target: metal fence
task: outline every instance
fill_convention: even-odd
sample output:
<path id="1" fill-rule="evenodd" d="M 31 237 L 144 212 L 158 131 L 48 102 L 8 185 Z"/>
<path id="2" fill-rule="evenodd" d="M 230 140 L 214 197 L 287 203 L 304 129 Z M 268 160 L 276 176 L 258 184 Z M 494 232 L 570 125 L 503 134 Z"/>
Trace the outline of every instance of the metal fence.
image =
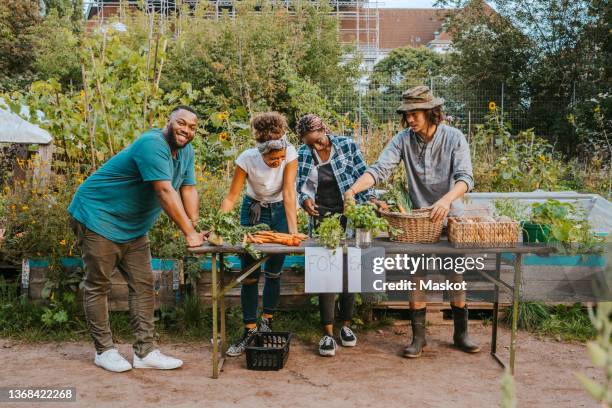
<path id="1" fill-rule="evenodd" d="M 445 77 L 434 77 L 412 82 L 428 85 L 435 95 L 445 99 L 444 110 L 450 122 L 467 134 L 473 133 L 476 125 L 485 123 L 494 103 L 497 114 L 506 122 L 510 123 L 514 132 L 534 127 L 539 135 L 554 140 L 559 136 L 557 132 L 564 131 L 549 125 L 555 121 L 566 121 L 566 114 L 577 101 L 585 98 L 585 94 L 577 96 L 579 86 L 572 84 L 567 87 L 571 91 L 567 97 L 554 100 L 534 101 L 516 96 L 520 94 L 503 83 L 491 89 L 467 89 L 454 79 Z M 362 127 L 366 128 L 371 124 L 378 124 L 399 121 L 396 109 L 401 101 L 401 96 L 404 89 L 401 84 L 385 84 L 335 95 L 335 107 L 337 112 L 348 116 Z"/>

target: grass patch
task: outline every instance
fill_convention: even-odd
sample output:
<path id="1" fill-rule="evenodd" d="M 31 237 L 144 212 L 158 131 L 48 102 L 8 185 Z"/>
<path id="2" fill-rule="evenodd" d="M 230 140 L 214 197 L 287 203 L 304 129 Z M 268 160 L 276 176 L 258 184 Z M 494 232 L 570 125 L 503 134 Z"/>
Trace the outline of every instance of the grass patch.
<path id="1" fill-rule="evenodd" d="M 52 326 L 45 324 L 43 316 L 51 306 L 43 302 L 32 302 L 24 295 L 20 295 L 18 284 L 8 283 L 0 277 L 0 337 L 32 342 L 90 341 L 90 337 L 80 302 L 62 306 L 67 312 L 67 320 L 60 322 L 51 321 Z M 155 337 L 160 343 L 179 342 L 208 342 L 212 333 L 212 315 L 210 307 L 206 307 L 197 298 L 187 295 L 180 306 L 163 306 L 155 312 Z M 274 329 L 292 332 L 296 338 L 308 344 L 317 343 L 323 330 L 320 325 L 318 309 L 314 304 L 301 310 L 291 311 L 280 311 L 275 314 Z M 129 312 L 118 312 L 109 313 L 111 330 L 116 341 L 129 344 L 135 340 L 130 321 Z M 227 309 L 226 326 L 228 341 L 234 343 L 242 334 L 243 328 L 241 307 L 232 307 Z M 357 331 L 367 331 L 391 324 L 392 318 L 383 317 L 374 321 L 363 323 L 359 314 L 355 320 L 359 322 Z"/>
<path id="2" fill-rule="evenodd" d="M 549 305 L 539 302 L 522 302 L 519 306 L 519 312 L 518 325 L 519 329 L 525 330 L 541 335 L 554 338 L 560 341 L 574 341 L 585 342 L 595 336 L 595 330 L 589 318 L 587 310 L 578 303 L 571 306 L 561 305 Z M 509 326 L 512 316 L 511 309 L 510 308 L 503 319 Z"/>

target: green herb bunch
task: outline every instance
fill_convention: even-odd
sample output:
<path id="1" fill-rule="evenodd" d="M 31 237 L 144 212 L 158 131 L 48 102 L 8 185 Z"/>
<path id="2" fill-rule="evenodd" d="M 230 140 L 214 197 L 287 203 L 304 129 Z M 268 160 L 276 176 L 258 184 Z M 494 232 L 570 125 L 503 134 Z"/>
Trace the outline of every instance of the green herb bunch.
<path id="1" fill-rule="evenodd" d="M 371 231 L 374 235 L 378 232 L 386 231 L 389 226 L 388 222 L 384 219 L 377 216 L 375 209 L 376 209 L 375 205 L 369 203 L 365 204 L 356 204 L 348 205 L 344 213 L 353 228 L 362 229 L 367 231 Z"/>
<path id="2" fill-rule="evenodd" d="M 320 244 L 329 249 L 334 249 L 338 247 L 341 241 L 345 237 L 345 233 L 340 221 L 341 214 L 336 214 L 324 218 L 319 225 L 316 231 L 317 240 Z"/>

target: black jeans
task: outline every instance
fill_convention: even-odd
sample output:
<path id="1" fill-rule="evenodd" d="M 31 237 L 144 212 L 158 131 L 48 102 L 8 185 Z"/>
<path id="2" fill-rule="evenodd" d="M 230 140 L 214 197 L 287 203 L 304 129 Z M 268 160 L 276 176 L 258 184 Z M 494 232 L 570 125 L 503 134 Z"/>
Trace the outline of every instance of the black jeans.
<path id="1" fill-rule="evenodd" d="M 319 305 L 321 322 L 323 326 L 333 324 L 335 315 L 335 301 L 336 293 L 321 293 L 319 296 Z M 352 318 L 354 307 L 354 294 L 342 291 L 344 292 L 339 294 L 339 319 L 343 321 L 350 321 Z M 347 271 L 347 265 L 345 261 L 343 269 L 343 280 L 346 281 Z"/>

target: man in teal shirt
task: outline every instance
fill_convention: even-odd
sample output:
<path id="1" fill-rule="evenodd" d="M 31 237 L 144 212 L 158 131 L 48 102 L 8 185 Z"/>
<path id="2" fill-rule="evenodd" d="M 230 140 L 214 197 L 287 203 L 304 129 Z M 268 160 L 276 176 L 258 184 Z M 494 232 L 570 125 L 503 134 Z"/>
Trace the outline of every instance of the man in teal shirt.
<path id="1" fill-rule="evenodd" d="M 190 144 L 196 134 L 197 118 L 194 110 L 187 106 L 178 106 L 172 112 L 164 129 L 152 129 L 144 133 L 130 145 L 109 160 L 86 180 L 77 190 L 68 209 L 71 216 L 71 225 L 77 237 L 84 264 L 84 305 L 88 326 L 96 347 L 95 364 L 110 371 L 119 372 L 131 369 L 132 365 L 118 353 L 113 342 L 108 317 L 108 296 L 110 292 L 112 271 L 117 268 L 128 282 L 130 318 L 135 334 L 133 368 L 173 369 L 181 366 L 183 361 L 162 354 L 154 345 L 154 302 L 150 247 L 147 233 L 164 210 L 185 235 L 188 247 L 202 246 L 205 236 L 194 228 L 198 220 L 198 196 L 195 186 L 194 149 Z"/>

